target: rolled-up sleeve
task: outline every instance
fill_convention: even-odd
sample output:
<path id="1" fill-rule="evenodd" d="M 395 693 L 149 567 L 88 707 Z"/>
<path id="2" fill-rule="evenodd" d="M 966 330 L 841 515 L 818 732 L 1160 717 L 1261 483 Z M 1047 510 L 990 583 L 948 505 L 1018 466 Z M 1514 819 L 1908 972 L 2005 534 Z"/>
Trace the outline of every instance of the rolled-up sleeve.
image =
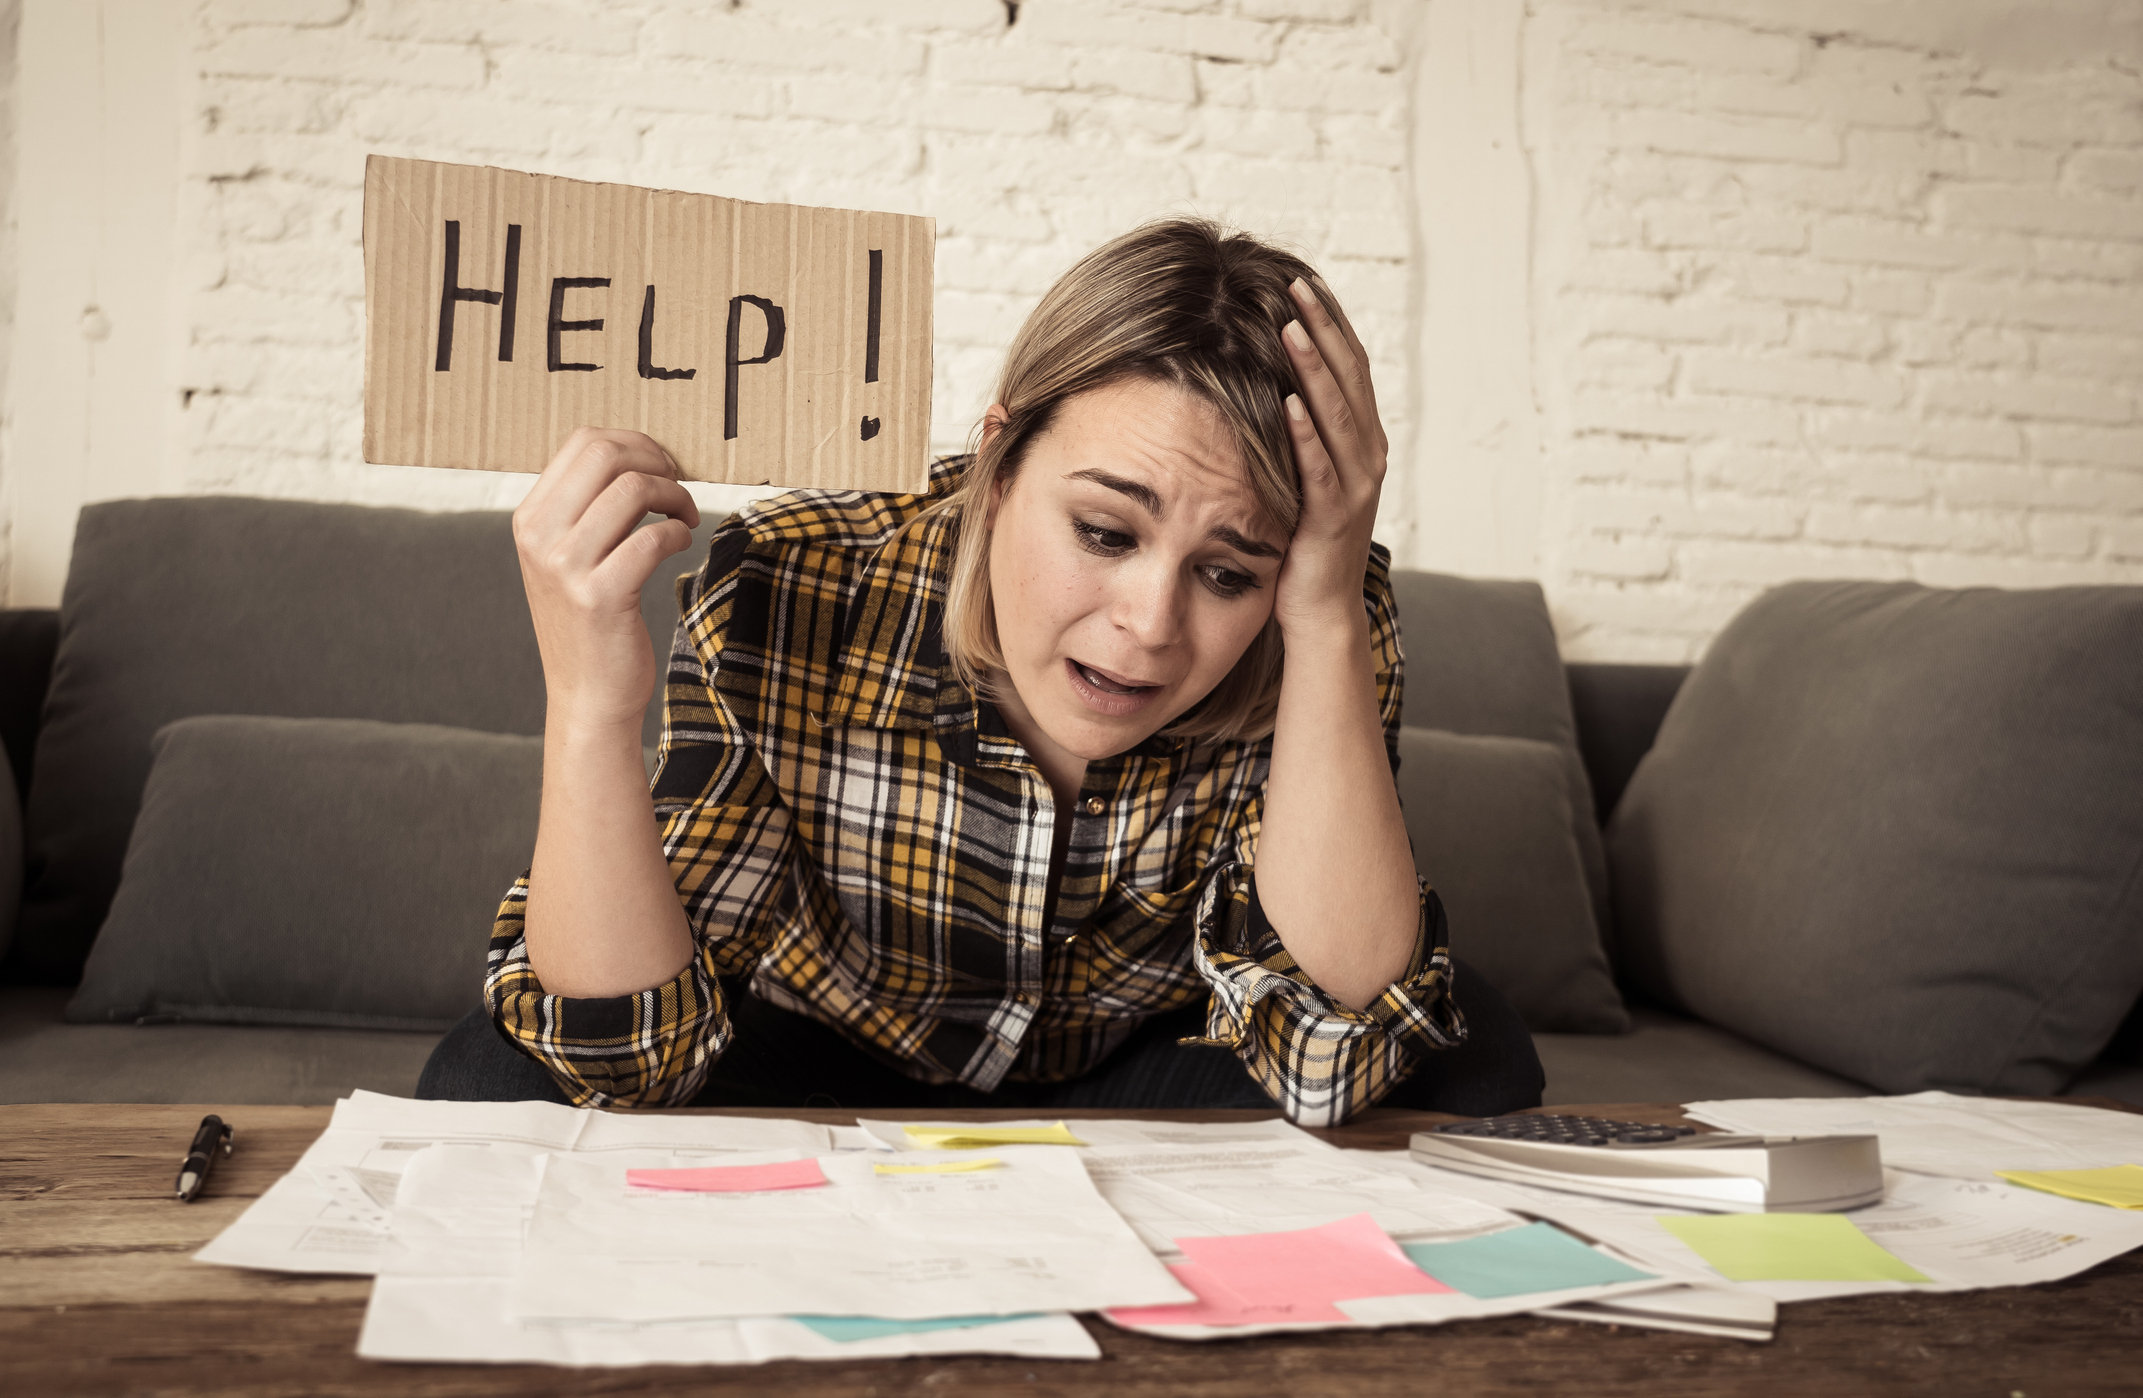
<path id="1" fill-rule="evenodd" d="M 1195 963 L 1210 987 L 1208 1040 L 1231 1048 L 1290 1120 L 1305 1126 L 1334 1126 L 1374 1103 L 1415 1069 L 1426 1054 L 1465 1042 L 1466 1024 L 1451 995 L 1453 973 L 1442 901 L 1422 879 L 1416 944 L 1407 971 L 1362 1012 L 1328 996 L 1295 962 L 1258 904 L 1253 868 L 1262 815 L 1262 798 L 1248 802 L 1228 856 L 1212 868 L 1196 912 Z M 1385 549 L 1374 547 L 1363 590 L 1377 670 L 1378 705 L 1393 773 L 1397 773 L 1404 665 Z"/>
<path id="2" fill-rule="evenodd" d="M 725 539 L 718 535 L 705 574 L 681 587 L 684 615 L 668 664 L 663 741 L 651 787 L 663 848 L 695 939 L 695 957 L 669 982 L 626 996 L 593 1000 L 548 994 L 529 962 L 524 932 L 528 878 L 518 879 L 497 910 L 489 945 L 485 991 L 492 1018 L 508 1040 L 548 1069 L 576 1104 L 600 1107 L 671 1107 L 691 1101 L 731 1037 L 720 977 L 749 974 L 794 906 L 795 840 L 790 817 L 757 751 L 712 686 L 726 618 L 719 585 L 709 590 L 707 605 L 694 605 L 702 584 L 722 577 Z"/>
<path id="3" fill-rule="evenodd" d="M 1422 884 L 1420 927 L 1411 964 L 1366 1010 L 1358 1011 L 1332 998 L 1301 970 L 1261 912 L 1250 866 L 1238 863 L 1219 870 L 1202 895 L 1197 914 L 1195 963 L 1210 987 L 1207 1038 L 1232 1050 L 1291 1122 L 1310 1127 L 1335 1126 L 1374 1103 L 1412 1072 L 1425 1054 L 1464 1042 L 1467 1027 L 1451 996 L 1452 970 L 1442 904 L 1433 890 Z"/>

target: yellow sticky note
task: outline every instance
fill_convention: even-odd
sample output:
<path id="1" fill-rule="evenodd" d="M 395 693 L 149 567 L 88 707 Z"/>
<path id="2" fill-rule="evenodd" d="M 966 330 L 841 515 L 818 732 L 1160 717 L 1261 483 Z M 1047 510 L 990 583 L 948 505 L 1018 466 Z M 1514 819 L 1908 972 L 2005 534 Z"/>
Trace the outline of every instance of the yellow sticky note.
<path id="1" fill-rule="evenodd" d="M 1763 1213 L 1692 1216 L 1657 1216 L 1657 1221 L 1730 1281 L 1837 1281 L 1882 1280 L 1923 1283 L 1931 1280 L 1872 1240 L 1850 1220 L 1838 1214 Z"/>
<path id="2" fill-rule="evenodd" d="M 2016 1184 L 2074 1199 L 2127 1209 L 2143 1209 L 2143 1166 L 2128 1164 L 2101 1169 L 2029 1172 L 1996 1171 L 1998 1177 Z"/>
<path id="3" fill-rule="evenodd" d="M 994 1168 L 1001 1165 L 1001 1160 L 993 1157 L 985 1157 L 924 1164 L 902 1164 L 878 1163 L 874 1165 L 875 1173 L 882 1175 L 901 1175 L 946 1174 L 972 1172 Z"/>
<path id="4" fill-rule="evenodd" d="M 907 1126 L 903 1128 L 910 1140 L 919 1147 L 929 1149 L 966 1149 L 1015 1144 L 1041 1144 L 1083 1146 L 1087 1143 L 1071 1134 L 1062 1120 L 1048 1127 L 992 1127 L 981 1123 L 954 1127 L 936 1126 Z"/>

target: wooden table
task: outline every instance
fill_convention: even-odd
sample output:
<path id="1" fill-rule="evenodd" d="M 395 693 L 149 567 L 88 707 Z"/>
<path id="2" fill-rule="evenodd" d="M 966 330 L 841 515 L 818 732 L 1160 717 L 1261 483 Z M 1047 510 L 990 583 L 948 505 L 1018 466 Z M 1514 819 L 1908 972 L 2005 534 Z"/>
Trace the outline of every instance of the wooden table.
<path id="1" fill-rule="evenodd" d="M 1187 1344 L 1129 1334 L 1088 1316 L 1105 1358 L 1088 1363 L 977 1357 L 581 1370 L 533 1366 L 385 1364 L 357 1359 L 353 1351 L 369 1281 L 296 1276 L 195 1265 L 188 1256 L 282 1175 L 328 1121 L 327 1107 L 0 1106 L 0 1391 L 25 1398 L 64 1394 L 451 1395 L 770 1393 L 788 1395 L 1108 1395 L 1112 1398 L 1298 1398 L 1302 1395 L 1830 1395 L 1897 1393 L 2049 1398 L 2063 1394 L 2143 1394 L 2143 1255 L 2130 1254 L 2061 1284 L 1950 1295 L 1881 1295 L 1785 1307 L 1771 1344 L 1517 1317 L 1427 1327 Z M 238 1149 L 194 1205 L 171 1199 L 172 1176 L 201 1116 L 211 1110 L 236 1124 Z M 1397 1149 L 1420 1126 L 1449 1118 L 1375 1110 L 1327 1139 L 1350 1146 Z M 1681 1119 L 1675 1108 L 1623 1104 L 1559 1109 L 1657 1122 Z M 1155 1113 L 1191 1120 L 1251 1119 L 1259 1112 Z M 853 1115 L 767 1112 L 836 1123 Z"/>

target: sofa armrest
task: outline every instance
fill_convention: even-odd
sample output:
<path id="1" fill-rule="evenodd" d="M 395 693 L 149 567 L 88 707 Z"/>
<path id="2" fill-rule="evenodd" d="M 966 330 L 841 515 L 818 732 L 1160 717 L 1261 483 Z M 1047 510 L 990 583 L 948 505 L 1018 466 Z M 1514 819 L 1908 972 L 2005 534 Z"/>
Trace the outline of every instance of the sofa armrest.
<path id="1" fill-rule="evenodd" d="M 1593 790 L 1596 818 L 1604 828 L 1638 763 L 1652 745 L 1662 721 L 1691 667 L 1675 665 L 1573 663 L 1565 665 L 1581 755 Z"/>
<path id="2" fill-rule="evenodd" d="M 59 613 L 53 608 L 0 609 L 0 741 L 13 772 L 19 798 L 26 801 L 38 728 L 54 662 L 59 632 Z"/>

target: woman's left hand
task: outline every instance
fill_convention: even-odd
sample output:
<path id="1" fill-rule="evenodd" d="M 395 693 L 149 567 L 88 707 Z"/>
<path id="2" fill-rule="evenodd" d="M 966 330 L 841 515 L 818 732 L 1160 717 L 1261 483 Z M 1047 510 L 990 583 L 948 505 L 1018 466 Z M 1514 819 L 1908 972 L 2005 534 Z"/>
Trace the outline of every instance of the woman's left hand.
<path id="1" fill-rule="evenodd" d="M 1352 629 L 1366 625 L 1362 591 L 1377 507 L 1386 470 L 1388 442 L 1380 421 L 1366 352 L 1343 311 L 1332 315 L 1306 283 L 1298 279 L 1290 289 L 1300 315 L 1281 334 L 1303 392 L 1288 398 L 1289 423 L 1302 491 L 1302 512 L 1277 582 L 1275 615 L 1288 639 L 1312 636 L 1338 625 Z"/>

